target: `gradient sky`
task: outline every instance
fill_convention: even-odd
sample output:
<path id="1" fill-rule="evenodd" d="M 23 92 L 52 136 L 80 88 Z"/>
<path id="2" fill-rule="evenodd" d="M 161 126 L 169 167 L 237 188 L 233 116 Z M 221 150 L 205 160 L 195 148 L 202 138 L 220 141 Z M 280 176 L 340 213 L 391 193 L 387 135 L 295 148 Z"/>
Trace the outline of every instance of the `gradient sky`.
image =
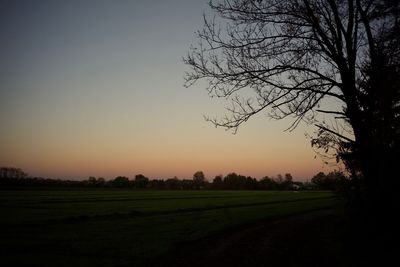
<path id="1" fill-rule="evenodd" d="M 203 12 L 208 12 L 207 0 L 153 0 L 109 1 L 91 0 L 0 1 L 0 166 L 11 166 L 21 168 L 33 176 L 39 176 L 74 179 L 95 176 L 110 178 L 120 175 L 132 176 L 141 172 L 151 178 L 166 178 L 176 176 L 190 179 L 195 171 L 202 170 L 208 178 L 234 171 L 241 174 L 259 178 L 289 172 L 297 179 L 306 179 L 318 172 L 329 170 L 315 154 L 303 133 L 314 131 L 302 124 L 293 133 L 283 132 L 290 124 L 290 120 L 272 121 L 264 114 L 252 119 L 241 127 L 236 135 L 205 122 L 202 115 L 224 115 L 224 101 L 208 98 L 204 83 L 188 88 L 183 88 L 183 77 L 188 68 L 181 62 L 191 44 L 196 44 L 195 31 L 201 28 Z"/>

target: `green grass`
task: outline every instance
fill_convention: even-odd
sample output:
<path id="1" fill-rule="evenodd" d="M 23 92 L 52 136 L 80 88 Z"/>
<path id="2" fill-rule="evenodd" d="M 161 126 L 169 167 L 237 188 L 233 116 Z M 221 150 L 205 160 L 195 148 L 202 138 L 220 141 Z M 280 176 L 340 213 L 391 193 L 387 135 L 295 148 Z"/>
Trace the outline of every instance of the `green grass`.
<path id="1" fill-rule="evenodd" d="M 167 254 L 176 244 L 195 240 L 231 228 L 269 218 L 288 215 L 332 206 L 336 200 L 330 192 L 276 192 L 254 191 L 129 191 L 115 190 L 101 191 L 97 190 L 77 191 L 0 191 L 0 226 L 2 230 L 0 236 L 1 265 L 10 266 L 145 266 L 147 261 Z"/>

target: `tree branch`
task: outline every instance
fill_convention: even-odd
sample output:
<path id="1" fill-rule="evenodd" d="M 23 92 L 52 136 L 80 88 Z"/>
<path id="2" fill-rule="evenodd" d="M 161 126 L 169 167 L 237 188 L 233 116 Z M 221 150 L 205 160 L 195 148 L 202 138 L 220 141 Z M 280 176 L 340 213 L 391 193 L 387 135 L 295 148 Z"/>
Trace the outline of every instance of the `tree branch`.
<path id="1" fill-rule="evenodd" d="M 333 134 L 340 138 L 352 143 L 356 142 L 355 141 L 347 137 L 340 134 L 329 129 L 328 128 L 321 125 L 316 124 L 314 125 L 321 129 L 328 132 Z"/>

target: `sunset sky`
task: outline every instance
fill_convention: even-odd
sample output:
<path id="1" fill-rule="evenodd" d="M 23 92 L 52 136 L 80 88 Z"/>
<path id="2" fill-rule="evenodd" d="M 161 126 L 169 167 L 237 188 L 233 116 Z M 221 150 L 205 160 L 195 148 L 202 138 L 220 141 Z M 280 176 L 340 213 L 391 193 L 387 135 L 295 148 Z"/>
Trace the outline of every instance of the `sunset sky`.
<path id="1" fill-rule="evenodd" d="M 55 0 L 43 1 L 1 0 L 0 8 L 0 166 L 9 166 L 22 168 L 32 176 L 39 176 L 70 179 L 85 179 L 89 176 L 112 178 L 119 175 L 132 176 L 141 173 L 151 178 L 191 178 L 195 171 L 202 170 L 209 180 L 216 175 L 234 172 L 259 178 L 289 172 L 297 179 L 306 179 L 318 172 L 329 170 L 315 154 L 304 134 L 314 132 L 313 128 L 302 124 L 293 132 L 284 132 L 292 120 L 272 121 L 264 114 L 255 117 L 241 127 L 236 135 L 221 128 L 216 128 L 203 119 L 203 115 L 222 116 L 227 102 L 208 97 L 204 82 L 189 88 L 183 88 L 184 72 L 189 70 L 182 60 L 191 45 L 196 43 L 195 31 L 202 27 L 203 12 L 209 13 L 206 0 L 161 0 L 101 1 Z"/>

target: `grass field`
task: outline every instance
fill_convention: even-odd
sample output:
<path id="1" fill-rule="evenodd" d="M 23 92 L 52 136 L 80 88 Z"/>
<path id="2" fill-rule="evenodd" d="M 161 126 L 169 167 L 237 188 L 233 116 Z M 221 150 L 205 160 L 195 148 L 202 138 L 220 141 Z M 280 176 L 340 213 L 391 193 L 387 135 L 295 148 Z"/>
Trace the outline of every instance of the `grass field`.
<path id="1" fill-rule="evenodd" d="M 245 224 L 250 224 L 263 219 L 289 215 L 332 206 L 335 202 L 334 194 L 327 192 L 281 192 L 259 191 L 172 191 L 92 190 L 69 190 L 67 191 L 0 191 L 0 224 L 1 228 L 0 243 L 1 266 L 145 266 L 155 259 L 161 259 L 178 244 L 188 242 Z"/>

